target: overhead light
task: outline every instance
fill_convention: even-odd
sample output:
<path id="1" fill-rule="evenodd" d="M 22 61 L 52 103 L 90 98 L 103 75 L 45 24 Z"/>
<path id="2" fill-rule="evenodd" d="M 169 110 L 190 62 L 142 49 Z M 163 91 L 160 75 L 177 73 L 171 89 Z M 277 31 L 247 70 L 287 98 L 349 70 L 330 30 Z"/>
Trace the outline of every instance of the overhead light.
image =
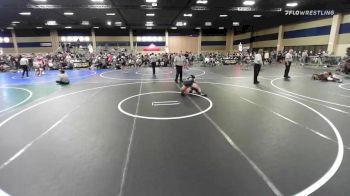
<path id="1" fill-rule="evenodd" d="M 147 23 L 146 22 L 145 26 L 151 27 L 155 25 L 152 23 Z"/>
<path id="2" fill-rule="evenodd" d="M 157 3 L 157 0 L 146 0 L 147 3 Z"/>
<path id="3" fill-rule="evenodd" d="M 39 26 L 37 27 L 35 28 L 37 29 L 42 29 L 44 28 Z"/>
<path id="4" fill-rule="evenodd" d="M 156 15 L 153 13 L 146 13 L 146 16 L 153 17 Z"/>
<path id="5" fill-rule="evenodd" d="M 64 15 L 74 15 L 74 13 L 72 12 L 64 12 Z"/>
<path id="6" fill-rule="evenodd" d="M 48 21 L 47 20 L 46 25 L 50 26 L 54 26 L 58 24 L 57 23 L 56 21 Z"/>
<path id="7" fill-rule="evenodd" d="M 262 16 L 263 15 L 254 15 L 252 16 L 258 18 Z"/>
<path id="8" fill-rule="evenodd" d="M 121 29 L 125 29 L 127 28 L 123 26 L 121 27 L 119 28 Z"/>
<path id="9" fill-rule="evenodd" d="M 114 13 L 106 13 L 107 16 L 113 16 L 117 14 Z"/>
<path id="10" fill-rule="evenodd" d="M 101 27 L 96 27 L 98 26 L 92 28 L 96 29 L 99 29 Z"/>
<path id="11" fill-rule="evenodd" d="M 86 8 L 91 9 L 110 9 L 113 7 L 110 5 L 103 5 L 99 4 L 95 4 L 93 5 L 87 5 Z"/>
<path id="12" fill-rule="evenodd" d="M 224 27 L 219 27 L 219 29 L 224 29 Z"/>
<path id="13" fill-rule="evenodd" d="M 250 6 L 254 5 L 255 3 L 256 2 L 251 0 L 247 0 L 243 2 L 243 5 Z"/>
<path id="14" fill-rule="evenodd" d="M 35 2 L 47 2 L 47 0 L 32 0 Z"/>
<path id="15" fill-rule="evenodd" d="M 63 7 L 60 5 L 53 5 L 43 4 L 40 4 L 36 5 L 29 5 L 30 8 L 37 9 L 59 9 Z"/>
<path id="16" fill-rule="evenodd" d="M 103 0 L 91 0 L 91 2 L 97 3 L 101 3 L 105 1 Z"/>
<path id="17" fill-rule="evenodd" d="M 200 30 L 202 28 L 200 27 L 195 27 L 195 29 Z"/>
<path id="18" fill-rule="evenodd" d="M 6 29 L 7 29 L 11 30 L 15 28 L 13 27 L 6 27 Z"/>
<path id="19" fill-rule="evenodd" d="M 212 26 L 212 22 L 205 22 L 205 26 Z"/>
<path id="20" fill-rule="evenodd" d="M 176 22 L 176 26 L 180 27 L 178 26 L 182 27 L 180 26 L 186 26 L 188 24 L 186 22 L 178 21 L 180 22 Z"/>
<path id="21" fill-rule="evenodd" d="M 289 7 L 294 7 L 298 6 L 298 3 L 296 2 L 289 2 L 291 3 L 287 3 L 286 6 Z"/>
<path id="22" fill-rule="evenodd" d="M 239 26 L 239 22 L 233 22 L 233 26 Z"/>
<path id="23" fill-rule="evenodd" d="M 31 15 L 31 12 L 22 12 L 18 14 L 23 15 L 27 16 Z"/>
<path id="24" fill-rule="evenodd" d="M 146 29 L 152 29 L 152 27 L 146 27 Z"/>
<path id="25" fill-rule="evenodd" d="M 177 27 L 171 27 L 171 29 L 177 29 Z"/>
<path id="26" fill-rule="evenodd" d="M 73 27 L 69 26 L 66 26 L 65 29 L 71 29 Z"/>
<path id="27" fill-rule="evenodd" d="M 152 7 L 156 7 L 157 5 L 157 3 L 152 3 L 152 5 L 151 3 Z"/>
<path id="28" fill-rule="evenodd" d="M 13 21 L 10 23 L 15 24 L 19 24 L 21 22 L 17 21 Z"/>
<path id="29" fill-rule="evenodd" d="M 192 14 L 188 13 L 190 14 L 184 14 L 184 17 L 192 17 Z"/>
<path id="30" fill-rule="evenodd" d="M 116 26 L 121 26 L 122 24 L 122 22 L 118 22 L 120 21 L 116 22 L 115 23 Z"/>
<path id="31" fill-rule="evenodd" d="M 228 15 L 226 14 L 223 14 L 219 15 L 219 17 L 228 17 Z"/>
<path id="32" fill-rule="evenodd" d="M 112 22 L 111 21 L 107 21 L 107 25 L 110 26 L 111 26 Z"/>
<path id="33" fill-rule="evenodd" d="M 195 3 L 200 4 L 207 4 L 209 2 L 206 0 L 197 0 L 197 2 Z"/>
<path id="34" fill-rule="evenodd" d="M 90 25 L 90 22 L 88 21 L 82 21 L 82 25 Z"/>

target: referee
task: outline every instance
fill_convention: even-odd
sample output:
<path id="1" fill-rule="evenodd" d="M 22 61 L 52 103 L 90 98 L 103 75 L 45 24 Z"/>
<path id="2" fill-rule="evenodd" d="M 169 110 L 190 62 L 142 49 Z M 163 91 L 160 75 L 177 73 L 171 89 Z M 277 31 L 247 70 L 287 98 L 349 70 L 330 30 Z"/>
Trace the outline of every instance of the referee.
<path id="1" fill-rule="evenodd" d="M 293 54 L 292 56 L 293 51 L 291 48 L 288 53 L 285 56 L 285 68 L 284 77 L 285 79 L 289 79 L 290 78 L 289 73 L 290 69 L 293 59 Z"/>
<path id="2" fill-rule="evenodd" d="M 263 63 L 262 56 L 263 50 L 261 49 L 259 49 L 257 54 L 255 54 L 254 61 L 254 84 L 259 84 L 259 81 L 257 80 L 261 67 Z"/>
<path id="3" fill-rule="evenodd" d="M 180 75 L 180 83 L 184 82 L 183 81 L 182 79 L 183 71 L 183 67 L 186 60 L 185 56 L 184 56 L 180 53 L 178 53 L 176 57 L 174 59 L 174 63 L 176 67 L 176 75 L 175 82 L 178 83 L 178 78 Z"/>

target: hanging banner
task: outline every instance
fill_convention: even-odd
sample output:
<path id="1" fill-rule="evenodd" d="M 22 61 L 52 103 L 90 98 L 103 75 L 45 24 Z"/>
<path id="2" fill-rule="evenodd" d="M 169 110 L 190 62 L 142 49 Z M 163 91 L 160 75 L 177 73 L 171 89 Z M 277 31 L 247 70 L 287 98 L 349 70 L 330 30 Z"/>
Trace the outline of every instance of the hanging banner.
<path id="1" fill-rule="evenodd" d="M 155 45 L 153 43 L 151 44 L 147 47 L 142 50 L 144 51 L 160 51 L 160 48 Z"/>

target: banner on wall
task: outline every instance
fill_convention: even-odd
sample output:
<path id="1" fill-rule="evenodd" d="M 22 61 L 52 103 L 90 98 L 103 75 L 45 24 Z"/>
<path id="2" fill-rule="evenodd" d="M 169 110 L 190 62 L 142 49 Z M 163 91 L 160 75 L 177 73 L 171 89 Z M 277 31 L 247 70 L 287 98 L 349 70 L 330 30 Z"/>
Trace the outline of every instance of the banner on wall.
<path id="1" fill-rule="evenodd" d="M 156 44 L 151 43 L 151 44 L 142 50 L 147 51 L 149 52 L 152 51 L 160 51 L 160 48 L 155 45 Z"/>

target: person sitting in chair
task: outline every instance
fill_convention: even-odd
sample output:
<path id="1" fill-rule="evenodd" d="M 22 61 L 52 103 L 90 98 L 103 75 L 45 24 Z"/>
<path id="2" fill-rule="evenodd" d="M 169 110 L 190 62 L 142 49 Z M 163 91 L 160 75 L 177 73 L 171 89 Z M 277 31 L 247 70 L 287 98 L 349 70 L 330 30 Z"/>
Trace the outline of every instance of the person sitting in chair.
<path id="1" fill-rule="evenodd" d="M 187 79 L 183 81 L 183 85 L 181 89 L 181 95 L 185 95 L 195 93 L 202 96 L 207 96 L 207 95 L 202 93 L 200 86 L 196 83 L 194 74 L 193 76 L 192 74 L 191 76 L 187 78 Z"/>
<path id="2" fill-rule="evenodd" d="M 58 74 L 58 80 L 56 82 L 57 84 L 64 85 L 68 85 L 70 82 L 68 76 L 65 72 L 65 70 L 61 69 L 60 72 L 60 74 Z"/>

